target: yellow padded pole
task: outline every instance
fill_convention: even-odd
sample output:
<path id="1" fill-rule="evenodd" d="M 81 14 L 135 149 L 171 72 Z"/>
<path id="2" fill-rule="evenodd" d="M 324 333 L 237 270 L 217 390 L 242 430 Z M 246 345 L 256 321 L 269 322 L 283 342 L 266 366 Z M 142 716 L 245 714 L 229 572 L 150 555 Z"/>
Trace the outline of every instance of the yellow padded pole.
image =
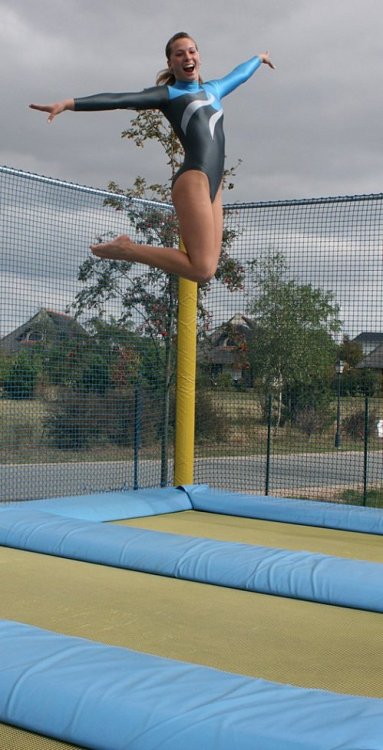
<path id="1" fill-rule="evenodd" d="M 195 411 L 196 367 L 197 317 L 197 283 L 180 277 L 179 282 L 177 358 L 176 407 L 175 463 L 174 472 L 174 485 L 193 484 L 194 468 Z M 182 241 L 179 248 L 185 252 Z"/>

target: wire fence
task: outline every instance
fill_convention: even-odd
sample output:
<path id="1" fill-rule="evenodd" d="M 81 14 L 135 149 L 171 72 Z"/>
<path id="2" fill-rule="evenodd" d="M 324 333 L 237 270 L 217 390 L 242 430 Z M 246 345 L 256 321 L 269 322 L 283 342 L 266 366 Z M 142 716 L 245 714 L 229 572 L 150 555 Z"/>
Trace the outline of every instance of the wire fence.
<path id="1" fill-rule="evenodd" d="M 236 491 L 377 505 L 382 505 L 383 413 L 382 386 L 383 359 L 382 290 L 383 268 L 383 195 L 374 195 L 225 206 L 224 248 L 216 280 L 199 288 L 195 481 Z M 176 219 L 170 206 L 70 184 L 4 167 L 0 169 L 1 194 L 0 399 L 1 500 L 6 501 L 173 484 L 174 405 L 177 297 L 177 279 L 143 266 L 97 260 L 86 251 L 91 243 L 123 233 L 150 244 L 178 244 Z"/>

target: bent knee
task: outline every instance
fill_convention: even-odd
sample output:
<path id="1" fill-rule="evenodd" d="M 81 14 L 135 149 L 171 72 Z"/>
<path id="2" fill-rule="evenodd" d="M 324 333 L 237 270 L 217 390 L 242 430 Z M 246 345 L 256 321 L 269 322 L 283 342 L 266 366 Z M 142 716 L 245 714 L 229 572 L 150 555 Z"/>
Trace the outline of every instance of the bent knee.
<path id="1" fill-rule="evenodd" d="M 198 283 L 208 283 L 214 276 L 217 269 L 220 253 L 210 253 L 206 251 L 192 254 L 187 250 L 194 278 Z"/>
<path id="2" fill-rule="evenodd" d="M 194 267 L 196 279 L 197 283 L 206 283 L 210 281 L 214 276 L 216 272 L 217 268 L 217 262 L 211 262 L 205 261 L 207 262 L 199 263 Z"/>

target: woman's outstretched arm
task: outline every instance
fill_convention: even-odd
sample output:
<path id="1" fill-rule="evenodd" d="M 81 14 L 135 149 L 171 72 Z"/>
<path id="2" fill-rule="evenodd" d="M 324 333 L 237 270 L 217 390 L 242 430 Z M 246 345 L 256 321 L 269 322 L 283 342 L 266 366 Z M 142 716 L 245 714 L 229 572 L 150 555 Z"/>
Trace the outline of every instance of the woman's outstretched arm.
<path id="1" fill-rule="evenodd" d="M 263 52 L 244 62 L 239 65 L 227 75 L 220 79 L 217 79 L 209 83 L 216 87 L 219 97 L 221 98 L 232 92 L 239 86 L 247 81 L 263 63 L 272 69 L 276 69 L 271 60 L 268 52 Z"/>
<path id="2" fill-rule="evenodd" d="M 68 99 L 50 105 L 30 104 L 30 108 L 44 112 L 49 112 L 48 121 L 50 124 L 57 115 L 67 110 L 76 111 L 97 111 L 121 109 L 143 110 L 152 109 L 161 109 L 167 102 L 168 96 L 166 87 L 160 87 L 156 86 L 138 92 L 110 93 L 102 93 L 84 97 Z"/>

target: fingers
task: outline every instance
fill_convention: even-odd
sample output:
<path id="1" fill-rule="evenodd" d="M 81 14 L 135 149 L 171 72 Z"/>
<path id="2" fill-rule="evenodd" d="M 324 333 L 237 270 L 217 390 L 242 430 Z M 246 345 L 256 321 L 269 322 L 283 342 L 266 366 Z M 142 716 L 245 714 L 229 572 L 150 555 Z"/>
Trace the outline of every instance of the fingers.
<path id="1" fill-rule="evenodd" d="M 276 66 L 273 64 L 270 58 L 269 51 L 265 51 L 261 56 L 264 64 L 267 64 L 271 69 L 275 69 Z"/>
<path id="2" fill-rule="evenodd" d="M 47 119 L 48 123 L 51 123 L 56 115 L 62 110 L 57 107 L 57 105 L 45 105 L 35 104 L 31 104 L 28 106 L 32 109 L 43 112 L 47 112 L 49 115 Z"/>
<path id="3" fill-rule="evenodd" d="M 41 111 L 50 111 L 48 105 L 41 105 L 35 104 L 31 104 L 28 106 L 32 109 L 38 110 Z"/>

